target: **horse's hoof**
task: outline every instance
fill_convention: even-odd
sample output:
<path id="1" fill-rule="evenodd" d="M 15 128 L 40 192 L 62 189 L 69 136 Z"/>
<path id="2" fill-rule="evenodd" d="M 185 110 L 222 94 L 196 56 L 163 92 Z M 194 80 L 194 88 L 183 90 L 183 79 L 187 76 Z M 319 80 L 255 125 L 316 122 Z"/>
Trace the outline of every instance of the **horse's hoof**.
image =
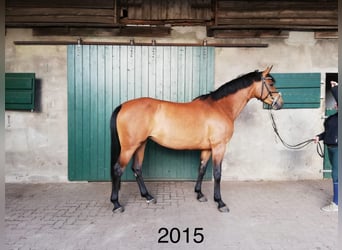
<path id="1" fill-rule="evenodd" d="M 218 208 L 220 212 L 227 213 L 230 211 L 228 207 L 227 206 L 223 206 L 223 207 Z"/>
<path id="2" fill-rule="evenodd" d="M 121 206 L 122 207 L 115 208 L 113 209 L 113 213 L 120 213 L 124 212 L 124 208 Z"/>
<path id="3" fill-rule="evenodd" d="M 149 204 L 156 204 L 156 199 L 153 198 L 149 200 L 147 200 L 145 201 Z"/>
<path id="4" fill-rule="evenodd" d="M 198 201 L 202 202 L 206 202 L 209 200 L 204 196 L 202 196 L 198 198 Z"/>

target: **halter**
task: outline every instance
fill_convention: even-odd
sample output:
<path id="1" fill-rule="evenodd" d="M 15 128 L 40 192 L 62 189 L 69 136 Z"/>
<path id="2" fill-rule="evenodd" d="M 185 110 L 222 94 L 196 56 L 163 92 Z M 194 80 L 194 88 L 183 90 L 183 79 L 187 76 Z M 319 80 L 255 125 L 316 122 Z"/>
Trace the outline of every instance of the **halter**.
<path id="1" fill-rule="evenodd" d="M 262 82 L 262 86 L 260 98 L 257 98 L 263 102 L 270 96 L 272 100 L 272 102 L 271 106 L 273 107 L 277 102 L 281 95 L 281 93 L 277 91 L 270 91 L 269 87 L 266 83 L 266 80 L 270 80 L 273 78 L 269 77 L 263 77 L 261 78 Z M 264 88 L 265 87 L 268 92 L 266 96 L 263 98 L 262 99 Z M 278 96 L 276 98 L 272 95 L 276 93 L 278 93 Z"/>

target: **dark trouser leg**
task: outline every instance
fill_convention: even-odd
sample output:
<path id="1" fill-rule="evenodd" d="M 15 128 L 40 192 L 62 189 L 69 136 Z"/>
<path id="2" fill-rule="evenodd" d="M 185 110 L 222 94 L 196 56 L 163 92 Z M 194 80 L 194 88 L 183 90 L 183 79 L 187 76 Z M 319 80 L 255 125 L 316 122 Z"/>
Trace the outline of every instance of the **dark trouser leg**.
<path id="1" fill-rule="evenodd" d="M 333 201 L 337 206 L 338 204 L 338 183 L 333 183 Z"/>
<path id="2" fill-rule="evenodd" d="M 112 188 L 111 201 L 114 205 L 113 213 L 114 212 L 123 212 L 124 210 L 124 209 L 120 204 L 118 200 L 118 195 L 120 188 L 121 181 L 121 177 L 123 172 L 120 165 L 117 162 L 111 169 L 112 184 Z"/>
<path id="3" fill-rule="evenodd" d="M 332 168 L 332 173 L 333 191 L 333 202 L 336 204 L 338 204 L 338 147 L 328 147 L 328 152 L 329 158 Z"/>

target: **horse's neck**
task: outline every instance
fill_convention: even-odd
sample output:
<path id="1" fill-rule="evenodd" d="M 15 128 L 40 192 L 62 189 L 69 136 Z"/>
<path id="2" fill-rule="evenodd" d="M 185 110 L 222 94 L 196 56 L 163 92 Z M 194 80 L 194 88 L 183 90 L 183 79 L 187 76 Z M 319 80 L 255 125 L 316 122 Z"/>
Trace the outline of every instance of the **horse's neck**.
<path id="1" fill-rule="evenodd" d="M 244 88 L 246 89 L 242 89 L 235 93 L 227 96 L 217 101 L 217 106 L 218 104 L 223 112 L 224 112 L 233 120 L 235 120 L 239 115 L 248 102 L 248 101 L 254 97 L 253 92 L 254 92 L 252 88 Z"/>

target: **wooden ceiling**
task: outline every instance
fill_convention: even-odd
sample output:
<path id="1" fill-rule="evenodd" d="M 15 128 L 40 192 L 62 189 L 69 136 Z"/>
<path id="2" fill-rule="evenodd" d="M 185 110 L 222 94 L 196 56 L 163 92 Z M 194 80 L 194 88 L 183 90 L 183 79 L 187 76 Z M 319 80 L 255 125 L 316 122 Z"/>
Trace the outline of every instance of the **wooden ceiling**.
<path id="1" fill-rule="evenodd" d="M 280 0 L 276 1 L 266 0 L 255 0 L 251 1 L 237 0 L 116 0 L 109 1 L 105 0 L 6 0 L 6 27 L 24 27 L 33 28 L 35 35 L 73 35 L 77 36 L 87 34 L 133 36 L 147 36 L 160 37 L 169 35 L 173 25 L 184 25 L 189 26 L 198 25 L 207 26 L 207 35 L 217 38 L 258 38 L 262 37 L 273 38 L 285 37 L 290 30 L 315 31 L 317 38 L 336 38 L 338 26 L 338 0 Z"/>

